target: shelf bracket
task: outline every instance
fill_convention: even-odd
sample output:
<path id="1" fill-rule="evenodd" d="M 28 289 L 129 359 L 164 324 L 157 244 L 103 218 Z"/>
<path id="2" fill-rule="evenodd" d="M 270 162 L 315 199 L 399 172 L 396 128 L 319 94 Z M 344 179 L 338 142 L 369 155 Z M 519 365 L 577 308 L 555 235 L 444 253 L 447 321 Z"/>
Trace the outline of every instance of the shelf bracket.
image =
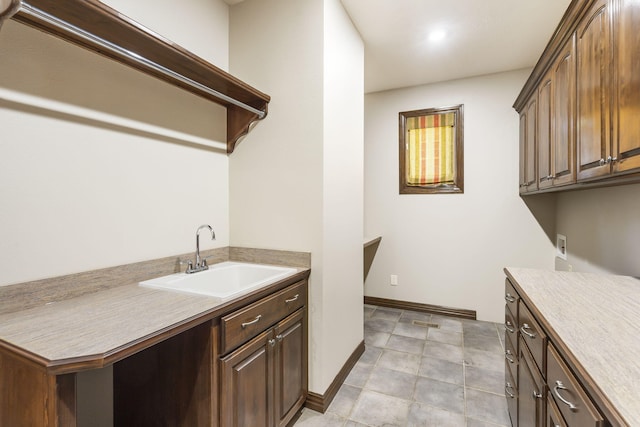
<path id="1" fill-rule="evenodd" d="M 4 21 L 9 19 L 19 11 L 22 5 L 22 0 L 0 0 L 0 5 L 6 5 L 4 9 L 0 9 L 0 30 Z"/>

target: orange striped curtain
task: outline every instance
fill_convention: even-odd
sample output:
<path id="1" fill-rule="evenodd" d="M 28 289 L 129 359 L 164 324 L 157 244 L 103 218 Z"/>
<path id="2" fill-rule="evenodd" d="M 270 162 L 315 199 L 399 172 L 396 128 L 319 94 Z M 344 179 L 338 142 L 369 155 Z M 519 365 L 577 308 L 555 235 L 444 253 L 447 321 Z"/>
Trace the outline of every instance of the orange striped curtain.
<path id="1" fill-rule="evenodd" d="M 454 165 L 455 113 L 447 113 L 407 118 L 406 128 L 407 132 L 406 163 L 407 185 L 418 186 L 438 184 L 450 184 L 454 182 L 455 174 Z"/>

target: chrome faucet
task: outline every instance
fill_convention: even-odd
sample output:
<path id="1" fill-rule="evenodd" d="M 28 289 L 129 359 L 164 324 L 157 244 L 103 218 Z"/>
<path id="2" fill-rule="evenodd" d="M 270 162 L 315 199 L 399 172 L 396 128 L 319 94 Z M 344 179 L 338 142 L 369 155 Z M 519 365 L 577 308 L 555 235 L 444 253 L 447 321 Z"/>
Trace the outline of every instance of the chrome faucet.
<path id="1" fill-rule="evenodd" d="M 206 259 L 201 259 L 200 253 L 199 240 L 199 234 L 202 229 L 207 229 L 211 232 L 212 240 L 215 240 L 216 236 L 214 231 L 210 225 L 205 224 L 200 226 L 197 230 L 196 235 L 196 242 L 195 263 L 195 267 L 192 261 L 189 261 L 185 273 L 189 274 L 209 269 Z"/>

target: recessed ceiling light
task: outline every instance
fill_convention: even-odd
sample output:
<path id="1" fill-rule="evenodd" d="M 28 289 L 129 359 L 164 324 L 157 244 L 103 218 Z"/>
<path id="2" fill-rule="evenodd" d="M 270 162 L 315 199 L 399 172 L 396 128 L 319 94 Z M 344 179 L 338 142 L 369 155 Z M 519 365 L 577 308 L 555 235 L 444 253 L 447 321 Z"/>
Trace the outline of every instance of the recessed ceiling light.
<path id="1" fill-rule="evenodd" d="M 428 39 L 432 42 L 439 42 L 445 39 L 447 33 L 443 30 L 433 30 L 429 35 Z"/>

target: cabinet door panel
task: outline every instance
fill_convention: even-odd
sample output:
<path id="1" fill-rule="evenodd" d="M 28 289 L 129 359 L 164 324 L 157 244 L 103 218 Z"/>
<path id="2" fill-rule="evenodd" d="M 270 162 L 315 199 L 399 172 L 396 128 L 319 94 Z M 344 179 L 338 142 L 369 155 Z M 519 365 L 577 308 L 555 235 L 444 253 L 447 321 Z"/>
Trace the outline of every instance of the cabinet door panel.
<path id="1" fill-rule="evenodd" d="M 273 413 L 269 410 L 273 394 L 272 365 L 272 348 L 270 342 L 273 338 L 273 330 L 268 330 L 221 360 L 221 427 L 271 427 L 273 423 Z"/>
<path id="2" fill-rule="evenodd" d="M 541 84 L 538 90 L 537 148 L 538 158 L 538 185 L 540 189 L 552 186 L 552 170 L 551 166 L 552 160 L 552 136 L 551 132 L 552 122 L 552 81 L 549 73 Z"/>
<path id="3" fill-rule="evenodd" d="M 618 160 L 613 163 L 614 172 L 626 172 L 640 167 L 640 120 L 638 120 L 638 112 L 640 108 L 640 54 L 640 33 L 637 26 L 640 21 L 640 4 L 634 0 L 619 0 L 620 7 L 616 17 L 616 24 L 615 67 L 617 80 L 614 109 L 614 156 Z"/>
<path id="4" fill-rule="evenodd" d="M 608 174 L 611 166 L 605 162 L 610 153 L 609 114 L 608 96 L 609 80 L 609 8 L 607 0 L 599 0 L 594 5 L 578 29 L 577 36 L 577 56 L 579 72 L 577 76 L 577 96 L 578 180 L 591 178 Z"/>
<path id="5" fill-rule="evenodd" d="M 525 167 L 526 191 L 536 191 L 538 187 L 537 184 L 537 104 L 537 97 L 534 97 L 528 104 L 526 108 L 526 134 L 525 141 L 526 163 Z"/>
<path id="6" fill-rule="evenodd" d="M 526 170 L 526 111 L 520 114 L 519 141 L 519 193 L 527 193 Z"/>
<path id="7" fill-rule="evenodd" d="M 518 401 L 519 406 L 518 411 L 519 423 L 519 427 L 542 427 L 545 419 L 544 412 L 546 403 L 544 397 L 544 383 L 532 358 L 527 349 L 526 345 L 521 344 L 519 353 L 518 374 L 518 388 L 519 392 Z"/>
<path id="8" fill-rule="evenodd" d="M 562 185 L 575 182 L 575 161 L 574 118 L 575 82 L 576 76 L 574 48 L 574 37 L 569 40 L 566 48 L 552 68 L 553 88 L 553 157 L 552 164 L 553 185 Z"/>
<path id="9" fill-rule="evenodd" d="M 276 329 L 276 339 L 278 344 L 276 348 L 275 396 L 276 414 L 276 421 L 279 426 L 285 426 L 295 414 L 296 410 L 301 408 L 307 394 L 307 382 L 306 371 L 307 357 L 306 340 L 304 328 L 304 310 L 301 310 L 283 321 Z"/>

